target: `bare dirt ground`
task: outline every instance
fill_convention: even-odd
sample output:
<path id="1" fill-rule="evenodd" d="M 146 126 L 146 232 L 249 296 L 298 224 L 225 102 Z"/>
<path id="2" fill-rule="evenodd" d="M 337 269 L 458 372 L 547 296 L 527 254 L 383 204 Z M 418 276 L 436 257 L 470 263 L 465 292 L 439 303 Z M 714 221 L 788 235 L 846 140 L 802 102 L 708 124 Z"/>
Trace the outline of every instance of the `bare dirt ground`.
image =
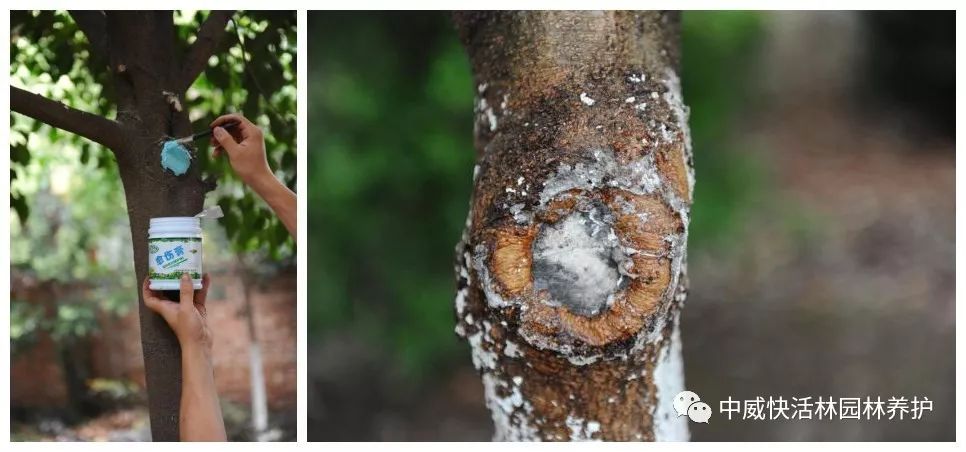
<path id="1" fill-rule="evenodd" d="M 30 422 L 13 421 L 11 425 L 11 440 L 16 441 L 98 441 L 151 441 L 150 427 L 147 408 L 143 406 L 116 409 L 72 425 L 66 423 L 56 415 L 46 416 L 36 412 Z M 230 441 L 251 441 L 250 418 L 246 407 L 228 402 L 222 402 L 222 409 L 228 435 Z M 295 409 L 282 412 L 270 413 L 268 438 L 273 441 L 296 441 L 296 428 Z"/>

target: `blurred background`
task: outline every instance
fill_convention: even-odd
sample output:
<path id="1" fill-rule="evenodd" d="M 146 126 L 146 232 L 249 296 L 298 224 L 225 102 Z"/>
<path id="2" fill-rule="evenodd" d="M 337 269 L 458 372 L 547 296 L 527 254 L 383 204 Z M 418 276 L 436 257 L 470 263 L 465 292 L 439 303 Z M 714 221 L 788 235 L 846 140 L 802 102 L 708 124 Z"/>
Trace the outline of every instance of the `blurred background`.
<path id="1" fill-rule="evenodd" d="M 11 438 L 16 441 L 58 440 L 63 441 L 150 440 L 133 258 L 126 204 L 116 163 L 111 151 L 89 141 L 18 114 L 11 114 L 11 379 Z M 226 160 L 212 160 L 205 146 L 194 156 L 206 176 L 216 176 L 219 188 L 207 195 L 206 206 L 221 205 L 226 217 L 204 223 L 204 266 L 214 282 L 208 299 L 209 324 L 214 333 L 215 377 L 230 440 L 294 440 L 296 419 L 296 276 L 293 241 L 266 206 L 236 180 Z M 264 129 L 271 168 L 292 189 L 295 185 L 296 88 L 295 75 L 295 12 L 237 12 L 205 72 L 189 89 L 184 103 L 198 131 L 220 114 L 239 110 Z M 114 118 L 115 112 L 110 85 L 104 85 L 105 69 L 91 63 L 87 40 L 66 11 L 16 11 L 11 13 L 11 83 L 79 109 Z M 208 12 L 180 11 L 171 13 L 181 43 L 188 44 Z M 267 415 L 267 423 L 256 426 L 254 413 Z M 261 365 L 251 359 L 260 349 Z M 253 384 L 253 375 L 261 375 L 261 384 Z"/>
<path id="2" fill-rule="evenodd" d="M 953 440 L 955 423 L 954 292 L 954 132 L 954 14 L 950 12 L 687 12 L 683 13 L 683 77 L 685 101 L 690 105 L 697 181 L 689 253 L 691 289 L 682 321 L 687 387 L 710 401 L 764 397 L 929 397 L 935 409 L 917 421 L 726 421 L 717 414 L 708 425 L 691 425 L 694 440 Z M 468 210 L 474 160 L 472 137 L 473 88 L 467 60 L 446 14 L 431 12 L 309 12 L 309 187 L 309 440 L 489 440 L 493 429 L 467 347 L 453 334 L 453 252 Z"/>

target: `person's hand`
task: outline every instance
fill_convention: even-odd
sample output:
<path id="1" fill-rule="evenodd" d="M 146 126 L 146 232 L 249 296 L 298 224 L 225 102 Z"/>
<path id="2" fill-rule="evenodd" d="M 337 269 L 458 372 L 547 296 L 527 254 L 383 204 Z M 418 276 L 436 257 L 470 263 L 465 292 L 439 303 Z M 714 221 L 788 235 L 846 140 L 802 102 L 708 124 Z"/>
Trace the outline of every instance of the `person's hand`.
<path id="1" fill-rule="evenodd" d="M 213 155 L 217 157 L 223 153 L 227 154 L 232 168 L 241 180 L 248 185 L 252 185 L 260 178 L 267 177 L 273 177 L 267 161 L 263 132 L 244 116 L 237 114 L 229 114 L 218 117 L 209 125 L 213 128 L 212 143 L 214 147 Z M 238 125 L 228 130 L 222 127 L 224 124 L 237 121 Z"/>
<path id="2" fill-rule="evenodd" d="M 142 287 L 142 294 L 145 305 L 153 311 L 162 316 L 175 333 L 183 349 L 192 346 L 199 346 L 206 352 L 210 351 L 212 343 L 211 334 L 207 324 L 207 316 L 205 303 L 210 282 L 210 278 L 207 273 L 202 276 L 202 288 L 195 294 L 190 276 L 186 272 L 180 279 L 180 302 L 165 299 L 161 294 L 149 288 L 149 278 L 145 278 Z"/>
<path id="3" fill-rule="evenodd" d="M 216 157 L 222 153 L 227 153 L 231 166 L 240 179 L 269 205 L 292 236 L 296 238 L 297 222 L 297 205 L 295 193 L 278 180 L 271 171 L 267 161 L 263 134 L 260 129 L 243 116 L 236 114 L 222 115 L 212 122 L 213 132 L 212 142 L 215 148 L 213 153 Z M 230 132 L 222 127 L 225 123 L 238 122 L 237 126 L 231 128 Z"/>
<path id="4" fill-rule="evenodd" d="M 210 281 L 209 274 L 203 274 L 201 290 L 194 292 L 190 275 L 183 273 L 180 282 L 180 300 L 177 302 L 165 299 L 158 293 L 149 289 L 149 278 L 145 279 L 142 285 L 142 293 L 145 306 L 162 316 L 175 333 L 181 346 L 181 369 L 182 375 L 179 413 L 181 419 L 179 436 L 182 441 L 226 441 L 227 438 L 213 374 L 212 345 L 211 334 L 207 324 L 206 308 L 205 304 Z"/>

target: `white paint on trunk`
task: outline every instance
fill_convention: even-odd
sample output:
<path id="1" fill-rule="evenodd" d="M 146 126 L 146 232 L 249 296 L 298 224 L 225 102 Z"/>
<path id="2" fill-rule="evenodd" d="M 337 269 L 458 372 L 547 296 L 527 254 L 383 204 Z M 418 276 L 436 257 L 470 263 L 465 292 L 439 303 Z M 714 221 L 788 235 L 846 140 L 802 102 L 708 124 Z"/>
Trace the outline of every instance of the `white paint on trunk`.
<path id="1" fill-rule="evenodd" d="M 466 304 L 466 298 L 468 295 L 469 290 L 467 286 L 466 288 L 458 290 L 455 301 L 455 305 L 457 314 L 462 317 L 465 310 Z M 466 269 L 461 269 L 464 271 Z"/>
<path id="2" fill-rule="evenodd" d="M 533 216 L 531 212 L 524 211 L 525 205 L 524 203 L 518 203 L 511 206 L 509 210 L 513 216 L 515 223 L 523 225 L 528 224 L 532 222 Z"/>
<path id="3" fill-rule="evenodd" d="M 514 358 L 523 356 L 518 345 L 511 340 L 507 339 L 503 350 L 504 354 L 509 357 Z"/>
<path id="4" fill-rule="evenodd" d="M 472 360 L 475 368 L 481 371 L 485 371 L 495 369 L 498 361 L 498 356 L 492 351 L 484 347 L 484 341 L 492 345 L 492 340 L 489 336 L 489 332 L 490 326 L 489 322 L 484 320 L 481 326 L 475 334 L 470 335 L 467 339 L 471 347 L 472 355 Z"/>
<path id="5" fill-rule="evenodd" d="M 488 125 L 488 129 L 492 132 L 496 131 L 498 124 L 498 119 L 493 109 L 489 106 L 485 97 L 479 97 L 477 101 L 477 113 L 483 116 L 480 118 Z"/>
<path id="6" fill-rule="evenodd" d="M 487 101 L 487 96 L 495 96 L 499 94 L 500 89 L 490 90 L 488 93 L 489 83 L 483 83 L 477 86 L 478 94 L 476 98 L 475 112 L 477 116 L 476 127 L 483 125 L 488 128 L 491 133 L 496 132 L 501 118 L 505 117 L 511 113 L 507 108 L 510 96 L 509 92 L 503 92 L 497 109 Z"/>
<path id="7" fill-rule="evenodd" d="M 529 418 L 532 411 L 529 401 L 525 401 L 518 385 L 508 385 L 489 372 L 484 372 L 482 376 L 484 391 L 485 402 L 491 413 L 495 426 L 494 441 L 540 441 L 537 429 L 529 423 Z"/>
<path id="8" fill-rule="evenodd" d="M 607 187 L 620 188 L 638 194 L 650 194 L 662 189 L 661 179 L 652 153 L 647 154 L 639 159 L 628 163 L 621 163 L 610 148 L 588 150 L 588 160 L 571 165 L 564 163 L 560 164 L 556 173 L 546 180 L 540 195 L 540 203 L 544 205 L 560 194 L 573 189 L 590 190 Z"/>
<path id="9" fill-rule="evenodd" d="M 252 414 L 252 426 L 255 438 L 261 442 L 264 433 L 268 430 L 268 421 L 267 394 L 263 367 L 262 356 L 259 344 L 253 342 L 250 346 L 250 375 Z"/>
<path id="10" fill-rule="evenodd" d="M 597 362 L 601 355 L 587 356 L 580 356 L 568 355 L 567 358 L 570 363 L 576 366 L 583 366 L 591 364 Z"/>
<path id="11" fill-rule="evenodd" d="M 593 438 L 593 435 L 600 432 L 601 424 L 596 421 L 587 421 L 569 414 L 565 422 L 570 431 L 569 441 L 601 441 L 598 439 Z"/>
<path id="12" fill-rule="evenodd" d="M 653 377 L 657 393 L 657 401 L 653 414 L 653 433 L 656 441 L 689 441 L 688 418 L 684 416 L 678 416 L 673 407 L 674 398 L 680 391 L 685 391 L 683 361 L 679 323 L 679 315 L 676 315 L 674 328 L 669 343 L 662 347 L 654 372 Z"/>

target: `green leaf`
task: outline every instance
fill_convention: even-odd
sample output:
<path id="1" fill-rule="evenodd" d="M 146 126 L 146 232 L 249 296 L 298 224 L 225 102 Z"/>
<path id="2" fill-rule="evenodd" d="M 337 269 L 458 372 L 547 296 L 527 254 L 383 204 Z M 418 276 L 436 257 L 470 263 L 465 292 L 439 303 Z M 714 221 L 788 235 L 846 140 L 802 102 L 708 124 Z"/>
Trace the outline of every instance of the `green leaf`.
<path id="1" fill-rule="evenodd" d="M 30 152 L 28 147 L 25 143 L 11 146 L 11 156 L 10 154 L 11 163 L 22 165 L 26 165 L 30 160 Z"/>
<path id="2" fill-rule="evenodd" d="M 30 209 L 24 196 L 17 194 L 11 194 L 11 206 L 17 214 L 19 219 L 22 224 L 25 223 L 29 215 L 29 211 Z"/>

